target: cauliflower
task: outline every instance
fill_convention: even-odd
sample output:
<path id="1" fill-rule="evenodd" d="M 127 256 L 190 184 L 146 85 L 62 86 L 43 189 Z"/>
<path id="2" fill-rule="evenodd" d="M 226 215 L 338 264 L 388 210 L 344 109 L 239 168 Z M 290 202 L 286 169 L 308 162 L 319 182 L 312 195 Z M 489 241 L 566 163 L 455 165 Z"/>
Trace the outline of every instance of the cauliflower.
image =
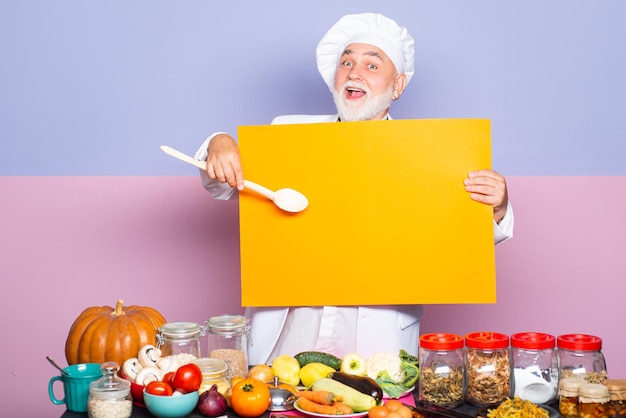
<path id="1" fill-rule="evenodd" d="M 382 352 L 371 355 L 366 361 L 366 372 L 367 376 L 375 380 L 385 371 L 388 373 L 389 377 L 398 383 L 402 382 L 404 379 L 404 373 L 402 367 L 402 362 L 399 356 L 388 352 Z"/>

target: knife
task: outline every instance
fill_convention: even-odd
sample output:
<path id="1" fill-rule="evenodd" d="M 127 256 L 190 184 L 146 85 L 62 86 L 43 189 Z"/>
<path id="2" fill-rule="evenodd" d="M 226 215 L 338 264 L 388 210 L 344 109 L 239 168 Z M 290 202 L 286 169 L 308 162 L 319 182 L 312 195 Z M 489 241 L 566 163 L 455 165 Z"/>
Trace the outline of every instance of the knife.
<path id="1" fill-rule="evenodd" d="M 426 418 L 476 418 L 476 415 L 471 414 L 447 408 L 438 405 L 425 402 L 417 400 L 415 400 L 415 406 L 408 406 L 417 412 L 424 414 Z"/>

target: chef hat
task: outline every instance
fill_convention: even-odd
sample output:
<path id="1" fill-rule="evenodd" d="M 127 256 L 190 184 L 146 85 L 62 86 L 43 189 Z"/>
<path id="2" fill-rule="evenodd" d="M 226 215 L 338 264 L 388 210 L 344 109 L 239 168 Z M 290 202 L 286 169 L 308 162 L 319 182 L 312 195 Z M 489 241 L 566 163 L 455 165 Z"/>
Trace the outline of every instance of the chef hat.
<path id="1" fill-rule="evenodd" d="M 372 45 L 384 51 L 394 64 L 398 72 L 405 74 L 408 82 L 414 73 L 414 41 L 405 27 L 401 27 L 394 21 L 378 13 L 362 13 L 343 16 L 324 36 L 317 47 L 316 53 L 318 70 L 326 83 L 332 91 L 334 87 L 334 78 L 338 62 L 346 47 L 353 43 L 363 43 Z"/>

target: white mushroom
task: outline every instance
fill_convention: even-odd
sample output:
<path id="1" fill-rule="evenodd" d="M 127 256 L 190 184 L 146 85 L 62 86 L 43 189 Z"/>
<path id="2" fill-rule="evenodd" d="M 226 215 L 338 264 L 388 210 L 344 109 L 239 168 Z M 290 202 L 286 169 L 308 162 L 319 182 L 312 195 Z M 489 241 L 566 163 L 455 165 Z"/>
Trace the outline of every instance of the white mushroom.
<path id="1" fill-rule="evenodd" d="M 130 358 L 125 361 L 122 368 L 123 373 L 125 378 L 132 381 L 136 381 L 137 375 L 143 367 L 137 358 Z"/>
<path id="2" fill-rule="evenodd" d="M 161 379 L 161 373 L 157 368 L 153 367 L 143 367 L 137 375 L 136 382 L 137 384 L 145 386 L 149 384 L 149 383 L 153 381 L 157 381 Z"/>
<path id="3" fill-rule="evenodd" d="M 170 355 L 162 358 L 158 360 L 157 365 L 163 375 L 164 375 L 168 372 L 176 371 L 179 366 L 178 357 Z"/>
<path id="4" fill-rule="evenodd" d="M 161 350 L 153 346 L 148 344 L 143 346 L 140 350 L 138 354 L 138 359 L 141 364 L 144 368 L 147 367 L 155 367 L 158 361 L 161 357 Z"/>

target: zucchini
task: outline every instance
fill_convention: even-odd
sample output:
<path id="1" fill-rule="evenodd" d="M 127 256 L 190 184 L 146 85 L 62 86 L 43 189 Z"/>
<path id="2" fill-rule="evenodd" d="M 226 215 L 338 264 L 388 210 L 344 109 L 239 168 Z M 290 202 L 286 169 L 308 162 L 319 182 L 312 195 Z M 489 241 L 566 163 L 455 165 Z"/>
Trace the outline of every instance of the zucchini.
<path id="1" fill-rule="evenodd" d="M 359 376 L 341 372 L 332 372 L 327 377 L 331 379 L 345 384 L 357 390 L 362 393 L 372 396 L 376 401 L 377 404 L 381 402 L 383 397 L 383 391 L 380 385 L 373 379 L 367 376 Z"/>
<path id="2" fill-rule="evenodd" d="M 310 389 L 315 390 L 329 391 L 342 398 L 342 402 L 351 407 L 355 413 L 366 412 L 378 404 L 372 396 L 363 393 L 341 382 L 328 378 L 322 378 L 314 382 Z"/>
<path id="3" fill-rule="evenodd" d="M 307 351 L 297 354 L 294 356 L 300 365 L 301 368 L 310 363 L 321 363 L 327 365 L 335 370 L 339 370 L 341 365 L 341 359 L 331 354 L 322 352 L 314 351 Z"/>

